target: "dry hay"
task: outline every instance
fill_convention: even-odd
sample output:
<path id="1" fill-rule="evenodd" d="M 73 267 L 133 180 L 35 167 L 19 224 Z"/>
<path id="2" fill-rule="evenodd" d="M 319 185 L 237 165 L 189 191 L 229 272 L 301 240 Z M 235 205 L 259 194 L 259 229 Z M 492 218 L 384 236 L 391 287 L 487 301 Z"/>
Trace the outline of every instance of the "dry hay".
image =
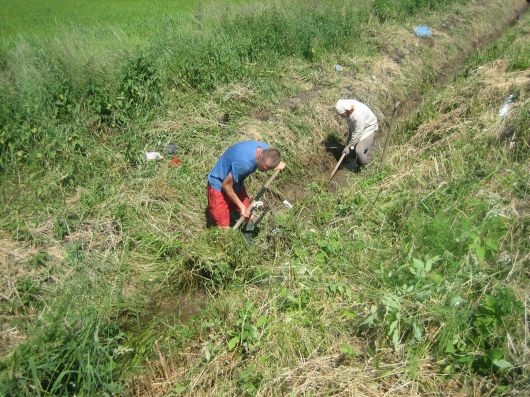
<path id="1" fill-rule="evenodd" d="M 0 263 L 2 274 L 7 274 L 8 270 L 10 270 L 13 265 L 20 262 L 25 261 L 37 253 L 37 249 L 21 242 L 15 241 L 3 235 L 0 239 Z"/>
<path id="2" fill-rule="evenodd" d="M 374 397 L 387 396 L 416 396 L 425 395 L 425 388 L 433 380 L 435 375 L 430 361 L 426 359 L 421 364 L 422 384 L 414 380 L 404 380 L 408 365 L 404 362 L 390 362 L 394 360 L 384 360 L 391 363 L 383 364 L 376 368 L 372 358 L 364 359 L 364 365 L 361 365 L 361 359 L 352 364 L 343 354 L 331 354 L 302 360 L 298 366 L 282 370 L 278 376 L 264 384 L 256 396 L 281 396 L 285 395 L 308 396 L 320 395 Z"/>
<path id="3" fill-rule="evenodd" d="M 485 98 L 500 106 L 502 102 L 507 96 L 516 92 L 520 93 L 519 97 L 512 105 L 506 117 L 498 117 L 498 108 L 496 108 L 489 114 L 490 118 L 484 121 L 491 123 L 491 131 L 500 140 L 506 143 L 509 150 L 514 150 L 517 144 L 521 144 L 526 145 L 528 150 L 529 142 L 519 142 L 516 129 L 512 124 L 513 119 L 520 113 L 529 108 L 530 104 L 530 69 L 507 72 L 507 61 L 501 60 L 484 66 L 477 69 L 475 78 L 483 82 L 480 92 L 481 98 Z"/>
<path id="4" fill-rule="evenodd" d="M 412 174 L 423 179 L 448 174 L 442 162 L 435 156 L 420 162 L 414 161 L 428 151 L 440 147 L 444 147 L 446 155 L 456 152 L 452 146 L 465 138 L 467 142 L 477 141 L 477 145 L 487 136 L 507 141 L 511 148 L 516 142 L 515 130 L 510 127 L 513 119 L 519 112 L 528 107 L 530 100 L 528 96 L 530 89 L 530 70 L 507 72 L 507 61 L 501 60 L 480 67 L 468 78 L 468 83 L 463 89 L 444 96 L 435 103 L 438 116 L 422 123 L 408 142 L 399 146 L 390 146 L 390 155 L 387 162 L 394 170 L 392 180 L 385 181 L 380 187 L 389 188 L 396 185 Z M 507 116 L 503 118 L 498 116 L 499 107 L 506 96 L 515 91 L 519 92 L 521 96 L 513 104 Z M 480 98 L 481 103 L 486 103 L 490 107 L 471 115 L 467 113 L 473 98 Z M 452 109 L 444 113 L 443 109 Z"/>
<path id="5" fill-rule="evenodd" d="M 156 397 L 168 395 L 177 385 L 189 380 L 189 384 L 184 395 L 189 396 L 208 396 L 219 395 L 218 380 L 224 378 L 229 378 L 241 361 L 234 353 L 223 353 L 214 358 L 206 365 L 202 365 L 204 358 L 204 350 L 189 352 L 174 352 L 162 353 L 156 342 L 155 349 L 157 360 L 147 360 L 145 367 L 141 375 L 130 380 L 127 388 L 129 396 L 144 397 Z M 187 378 L 191 368 L 198 370 L 191 379 Z"/>
<path id="6" fill-rule="evenodd" d="M 491 96 L 490 91 L 494 91 L 494 94 L 506 94 L 515 87 L 516 87 L 526 90 L 530 89 L 530 69 L 515 71 L 507 71 L 508 67 L 508 62 L 501 59 L 479 67 L 475 71 L 474 75 L 484 82 L 486 89 L 482 89 L 482 93 L 487 96 Z"/>
<path id="7" fill-rule="evenodd" d="M 462 107 L 458 107 L 431 120 L 426 121 L 420 125 L 411 139 L 409 143 L 421 148 L 432 147 L 427 144 L 436 142 L 439 140 L 450 137 L 453 134 L 457 135 L 456 133 L 466 126 L 465 109 Z M 457 136 L 453 136 L 449 139 L 457 140 Z"/>
<path id="8" fill-rule="evenodd" d="M 38 273 L 37 269 L 27 266 L 28 260 L 38 253 L 38 249 L 22 243 L 4 237 L 0 239 L 0 272 L 3 276 L 0 285 L 0 301 L 11 301 L 17 298 L 18 294 L 16 286 L 17 282 L 25 277 L 33 277 Z M 3 334 L 4 324 L 1 330 Z"/>
<path id="9" fill-rule="evenodd" d="M 113 198 L 113 202 L 118 202 L 126 204 L 135 209 L 140 218 L 152 229 L 156 230 L 156 233 L 166 235 L 174 233 L 180 233 L 186 237 L 193 238 L 197 231 L 204 228 L 206 222 L 204 212 L 206 205 L 205 196 L 201 196 L 198 202 L 191 205 L 189 199 L 189 187 L 185 186 L 172 187 L 167 182 L 168 172 L 165 166 L 160 174 L 152 180 L 141 181 L 141 185 L 121 185 L 119 196 Z M 194 166 L 201 166 L 197 162 Z M 179 219 L 174 219 L 177 214 Z"/>
<path id="10" fill-rule="evenodd" d="M 384 108 L 392 104 L 396 95 L 393 89 L 389 89 L 386 87 L 394 87 L 396 81 L 405 81 L 403 70 L 400 65 L 387 56 L 376 61 L 372 72 L 374 77 L 370 77 L 372 84 L 366 84 L 367 86 L 371 86 L 373 91 L 377 96 L 379 106 L 372 104 L 371 108 L 376 114 L 379 120 L 382 120 L 384 114 L 391 114 L 391 108 Z M 374 80 L 377 84 L 373 84 Z"/>
<path id="11" fill-rule="evenodd" d="M 168 201 L 175 200 L 176 196 L 174 189 L 168 185 L 166 181 L 159 176 L 150 181 L 147 188 L 150 196 L 153 200 Z"/>
<path id="12" fill-rule="evenodd" d="M 223 101 L 244 102 L 248 101 L 255 96 L 252 88 L 237 83 L 235 84 L 231 84 L 224 86 L 219 87 L 214 94 L 215 96 L 223 99 Z"/>
<path id="13" fill-rule="evenodd" d="M 260 141 L 267 140 L 269 139 L 265 136 L 267 132 L 263 132 L 264 128 L 260 125 L 263 123 L 256 119 L 248 119 L 241 123 L 240 124 L 237 135 L 237 141 L 244 140 L 258 140 Z"/>
<path id="14" fill-rule="evenodd" d="M 218 395 L 217 389 L 219 379 L 230 378 L 236 367 L 241 363 L 241 359 L 234 353 L 224 353 L 213 359 L 208 365 L 204 367 L 202 371 L 193 378 L 190 383 L 188 395 L 192 396 L 205 395 L 205 396 Z"/>
<path id="15" fill-rule="evenodd" d="M 392 396 L 423 396 L 434 390 L 435 370 L 431 359 L 425 358 L 418 364 L 416 380 L 406 376 L 409 364 L 397 358 L 391 351 L 381 351 L 385 356 L 385 363 L 376 367 L 373 358 L 365 357 L 361 360 L 352 361 L 343 354 L 333 354 L 305 359 L 301 359 L 298 366 L 280 370 L 277 376 L 262 384 L 256 396 L 282 396 L 286 395 L 307 396 L 321 395 L 373 397 Z M 198 348 L 193 351 L 175 353 L 170 351 L 162 354 L 156 342 L 155 349 L 157 360 L 146 361 L 147 370 L 129 382 L 127 389 L 130 396 L 147 396 L 151 397 L 167 395 L 179 384 L 189 384 L 182 395 L 192 396 L 237 395 L 236 390 L 228 394 L 221 380 L 234 379 L 234 372 L 241 363 L 241 358 L 232 353 L 222 353 L 204 365 L 204 349 Z M 455 381 L 448 383 L 444 392 L 448 396 L 464 396 L 459 382 Z M 188 374 L 192 367 L 196 373 L 190 379 Z"/>
<path id="16" fill-rule="evenodd" d="M 61 248 L 57 246 L 50 246 L 45 249 L 40 249 L 24 242 L 15 241 L 5 235 L 0 235 L 0 272 L 2 276 L 0 283 L 0 302 L 11 302 L 20 300 L 20 295 L 16 285 L 25 278 L 36 279 L 40 279 L 45 277 L 51 282 L 59 281 L 47 269 L 30 265 L 29 262 L 34 256 L 41 252 L 46 253 L 48 261 L 61 263 L 63 259 L 63 253 Z M 15 326 L 11 326 L 8 321 L 4 321 L 10 314 L 4 316 L 0 316 L 0 357 L 12 350 L 17 345 L 25 339 L 24 333 Z M 31 311 L 26 311 L 28 316 L 33 315 Z"/>
<path id="17" fill-rule="evenodd" d="M 111 218 L 101 218 L 96 221 L 90 222 L 85 222 L 78 225 L 72 232 L 67 234 L 64 239 L 69 243 L 79 243 L 87 254 L 94 251 L 103 251 L 107 252 L 114 251 L 121 242 L 122 240 L 122 234 L 121 227 L 118 222 Z"/>
<path id="18" fill-rule="evenodd" d="M 157 356 L 157 360 L 146 360 L 143 366 L 142 373 L 135 377 L 129 380 L 126 390 L 128 396 L 145 397 L 164 396 L 175 386 L 175 380 L 185 376 L 184 367 L 179 367 L 179 363 L 186 361 L 187 355 L 183 354 L 171 353 L 171 346 L 168 355 L 161 352 L 158 342 L 155 342 L 154 350 Z"/>
<path id="19" fill-rule="evenodd" d="M 38 248 L 26 243 L 13 240 L 6 236 L 0 236 L 0 272 L 3 276 L 0 285 L 0 300 L 11 300 L 16 296 L 17 292 L 15 285 L 17 281 L 25 277 L 39 277 L 42 272 L 39 268 L 29 265 L 29 261 L 36 255 L 41 252 L 46 254 L 50 259 L 48 260 L 61 263 L 64 258 L 63 250 L 57 246 L 50 246 L 42 248 Z"/>
<path id="20" fill-rule="evenodd" d="M 9 353 L 15 347 L 25 340 L 26 336 L 16 327 L 12 327 L 6 322 L 2 321 L 0 325 L 0 360 L 6 357 Z"/>

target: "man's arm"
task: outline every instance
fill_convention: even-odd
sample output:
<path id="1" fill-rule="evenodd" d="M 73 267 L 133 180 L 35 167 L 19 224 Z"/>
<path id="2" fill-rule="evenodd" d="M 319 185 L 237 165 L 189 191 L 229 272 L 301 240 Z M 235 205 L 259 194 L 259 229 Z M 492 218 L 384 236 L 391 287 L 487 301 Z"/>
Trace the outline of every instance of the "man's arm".
<path id="1" fill-rule="evenodd" d="M 233 180 L 232 173 L 229 173 L 223 181 L 222 186 L 222 191 L 226 193 L 229 198 L 240 210 L 241 215 L 247 218 L 251 215 L 250 208 L 246 207 L 236 194 L 233 188 Z"/>
<path id="2" fill-rule="evenodd" d="M 349 129 L 349 140 L 347 144 L 347 146 L 353 148 L 359 141 L 365 128 L 365 122 L 360 120 L 354 119 L 353 124 Z"/>

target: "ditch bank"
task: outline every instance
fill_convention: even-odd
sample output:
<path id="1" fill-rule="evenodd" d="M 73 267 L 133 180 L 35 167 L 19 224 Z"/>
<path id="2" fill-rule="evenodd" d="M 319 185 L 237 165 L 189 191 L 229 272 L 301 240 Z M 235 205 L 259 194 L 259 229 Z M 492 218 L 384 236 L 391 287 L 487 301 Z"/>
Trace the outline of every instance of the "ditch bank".
<path id="1" fill-rule="evenodd" d="M 273 128 L 289 125 L 293 112 L 300 114 L 299 120 L 307 125 L 309 138 L 290 138 L 287 158 L 290 165 L 287 177 L 279 179 L 281 196 L 293 203 L 306 196 L 308 182 L 326 182 L 341 155 L 347 129 L 346 123 L 336 115 L 333 106 L 338 98 L 356 98 L 371 107 L 379 118 L 379 128 L 374 143 L 374 159 L 370 167 L 380 167 L 382 150 L 390 130 L 393 109 L 397 106 L 393 129 L 398 130 L 400 124 L 422 104 L 422 93 L 426 90 L 443 86 L 461 72 L 470 56 L 501 36 L 507 28 L 516 24 L 522 14 L 528 10 L 528 2 L 519 0 L 508 2 L 496 0 L 485 3 L 471 3 L 440 19 L 436 16 L 429 17 L 428 24 L 432 31 L 432 38 L 416 37 L 412 29 L 404 30 L 390 24 L 384 27 L 383 34 L 374 39 L 381 53 L 372 60 L 356 60 L 354 53 L 347 63 L 351 65 L 365 64 L 365 73 L 357 73 L 351 66 L 349 71 L 324 73 L 321 80 L 312 87 L 284 100 L 281 107 L 271 114 L 275 121 Z M 348 181 L 348 177 L 363 178 L 362 173 L 352 173 L 351 162 L 345 161 L 336 174 L 330 187 L 332 192 Z M 274 134 L 278 136 L 293 135 L 288 130 Z M 396 159 L 390 159 L 386 162 L 390 168 Z M 294 156 L 289 156 L 289 152 L 294 152 Z M 290 161 L 295 156 L 295 162 Z"/>

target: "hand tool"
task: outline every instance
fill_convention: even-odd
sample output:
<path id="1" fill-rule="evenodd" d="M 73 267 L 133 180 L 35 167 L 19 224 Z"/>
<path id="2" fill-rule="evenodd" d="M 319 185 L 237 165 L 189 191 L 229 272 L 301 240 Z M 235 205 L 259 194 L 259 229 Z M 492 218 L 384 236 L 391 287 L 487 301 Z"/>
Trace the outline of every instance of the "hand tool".
<path id="1" fill-rule="evenodd" d="M 250 205 L 251 212 L 255 205 L 254 203 L 260 200 L 261 197 L 266 191 L 280 172 L 282 170 L 278 169 L 277 169 L 256 195 Z M 244 221 L 245 219 L 244 215 L 243 217 L 242 215 L 233 227 L 234 230 L 238 230 L 241 225 Z"/>
<path id="2" fill-rule="evenodd" d="M 399 101 L 395 103 L 392 114 L 390 122 L 387 136 L 385 140 L 382 156 L 380 167 L 380 169 L 383 169 L 385 163 L 386 157 L 387 148 L 392 136 L 393 130 L 394 130 L 395 118 L 397 111 L 398 107 L 400 106 L 400 102 Z"/>
<path id="3" fill-rule="evenodd" d="M 346 156 L 347 154 L 345 153 L 344 152 L 338 161 L 337 164 L 333 170 L 328 182 L 328 183 L 331 182 L 331 181 L 338 169 L 342 162 Z"/>

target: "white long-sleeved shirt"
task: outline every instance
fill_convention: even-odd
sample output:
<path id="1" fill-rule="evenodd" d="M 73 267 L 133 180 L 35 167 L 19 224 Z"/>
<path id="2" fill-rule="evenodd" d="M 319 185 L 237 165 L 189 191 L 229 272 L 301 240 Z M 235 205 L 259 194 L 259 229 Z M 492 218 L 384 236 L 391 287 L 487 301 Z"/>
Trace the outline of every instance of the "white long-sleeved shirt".
<path id="1" fill-rule="evenodd" d="M 378 122 L 374 113 L 364 104 L 355 100 L 351 100 L 354 110 L 347 118 L 348 128 L 348 136 L 347 145 L 351 147 L 357 144 L 361 140 L 374 133 L 378 128 Z"/>

